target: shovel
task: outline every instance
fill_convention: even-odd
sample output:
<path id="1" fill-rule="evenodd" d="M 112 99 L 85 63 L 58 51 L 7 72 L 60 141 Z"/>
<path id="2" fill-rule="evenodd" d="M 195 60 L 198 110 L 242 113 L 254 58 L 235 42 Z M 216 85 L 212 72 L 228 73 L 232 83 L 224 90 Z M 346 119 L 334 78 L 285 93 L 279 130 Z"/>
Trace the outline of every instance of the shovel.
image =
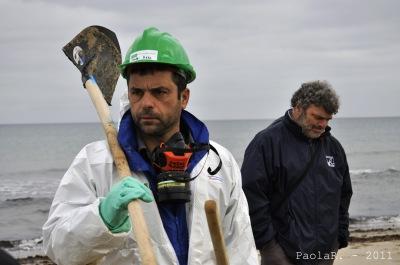
<path id="1" fill-rule="evenodd" d="M 228 265 L 229 263 L 228 256 L 227 256 L 225 244 L 223 234 L 221 229 L 221 225 L 218 213 L 216 201 L 212 200 L 206 200 L 204 207 L 211 237 L 214 250 L 216 258 L 217 265 Z"/>
<path id="2" fill-rule="evenodd" d="M 119 75 L 118 66 L 121 62 L 121 53 L 118 41 L 115 33 L 101 26 L 91 26 L 84 29 L 67 44 L 62 48 L 65 54 L 79 70 L 82 75 L 82 82 L 89 94 L 104 128 L 108 143 L 110 149 L 120 178 L 131 176 L 131 171 L 127 162 L 125 155 L 120 146 L 117 139 L 117 132 L 113 123 L 108 105 L 111 105 L 111 101 Z M 128 204 L 128 210 L 130 215 L 134 233 L 136 238 L 142 263 L 146 265 L 153 265 L 157 264 L 153 250 L 151 246 L 149 234 L 145 219 L 139 201 L 135 200 Z"/>

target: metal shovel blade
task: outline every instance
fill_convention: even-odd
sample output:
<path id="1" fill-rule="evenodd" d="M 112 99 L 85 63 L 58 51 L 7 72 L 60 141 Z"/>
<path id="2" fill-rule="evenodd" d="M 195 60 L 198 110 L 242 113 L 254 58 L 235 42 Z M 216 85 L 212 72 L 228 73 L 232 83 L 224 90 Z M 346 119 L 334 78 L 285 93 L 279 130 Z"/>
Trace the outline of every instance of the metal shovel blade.
<path id="1" fill-rule="evenodd" d="M 91 26 L 84 29 L 67 44 L 62 49 L 65 54 L 74 65 L 78 68 L 82 75 L 82 80 L 84 85 L 89 78 L 94 77 L 94 78 L 102 93 L 108 105 L 111 105 L 112 98 L 119 75 L 118 65 L 121 65 L 121 50 L 115 33 L 105 27 L 97 26 Z"/>

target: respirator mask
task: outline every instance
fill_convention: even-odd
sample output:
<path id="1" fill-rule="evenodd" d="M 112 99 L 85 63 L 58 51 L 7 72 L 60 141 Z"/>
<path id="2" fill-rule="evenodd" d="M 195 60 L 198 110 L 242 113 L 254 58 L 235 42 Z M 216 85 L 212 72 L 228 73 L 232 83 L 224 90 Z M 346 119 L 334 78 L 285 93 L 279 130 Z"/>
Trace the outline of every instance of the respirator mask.
<path id="1" fill-rule="evenodd" d="M 152 162 L 154 166 L 159 172 L 156 180 L 157 182 L 157 201 L 160 203 L 166 202 L 181 203 L 185 203 L 190 201 L 191 194 L 190 181 L 194 180 L 198 175 L 192 178 L 187 170 L 190 159 L 193 153 L 200 151 L 207 151 L 212 150 L 219 156 L 217 150 L 209 144 L 192 144 L 186 145 L 183 137 L 181 133 L 177 131 L 166 143 L 162 143 L 152 152 Z M 212 175 L 216 174 L 221 169 L 222 164 L 221 159 L 215 171 L 208 168 L 208 173 Z"/>

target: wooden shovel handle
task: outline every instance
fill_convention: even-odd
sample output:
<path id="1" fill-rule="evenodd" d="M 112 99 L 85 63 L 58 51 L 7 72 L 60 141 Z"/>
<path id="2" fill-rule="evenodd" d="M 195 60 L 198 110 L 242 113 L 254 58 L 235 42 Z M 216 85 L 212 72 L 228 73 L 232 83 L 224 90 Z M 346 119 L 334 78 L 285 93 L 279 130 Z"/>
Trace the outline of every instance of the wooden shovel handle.
<path id="1" fill-rule="evenodd" d="M 222 231 L 218 212 L 216 202 L 213 200 L 207 200 L 204 206 L 206 214 L 209 229 L 213 245 L 217 263 L 219 265 L 228 265 L 229 263 L 228 257 L 226 251 L 224 239 Z"/>
<path id="2" fill-rule="evenodd" d="M 100 90 L 95 81 L 90 79 L 85 82 L 85 86 L 92 100 L 105 131 L 107 139 L 119 176 L 121 179 L 127 176 L 131 176 L 131 172 L 126 157 L 119 144 L 117 138 L 117 132 L 111 117 L 109 108 Z M 142 264 L 149 265 L 157 265 L 156 260 L 150 241 L 149 233 L 142 209 L 139 201 L 136 200 L 129 203 L 128 208 L 129 213 L 137 243 L 138 243 L 139 252 L 142 260 Z"/>

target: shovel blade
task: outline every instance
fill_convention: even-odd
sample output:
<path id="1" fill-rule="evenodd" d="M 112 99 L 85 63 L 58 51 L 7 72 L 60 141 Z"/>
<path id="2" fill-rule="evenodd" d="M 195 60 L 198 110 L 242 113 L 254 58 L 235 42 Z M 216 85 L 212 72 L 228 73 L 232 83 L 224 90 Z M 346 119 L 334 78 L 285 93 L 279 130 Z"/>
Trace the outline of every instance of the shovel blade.
<path id="1" fill-rule="evenodd" d="M 65 54 L 74 65 L 78 68 L 82 75 L 83 86 L 89 78 L 94 77 L 107 103 L 111 106 L 111 102 L 119 76 L 119 72 L 118 67 L 121 63 L 121 50 L 115 33 L 105 27 L 97 26 L 90 26 L 83 30 L 68 43 L 62 49 Z"/>

